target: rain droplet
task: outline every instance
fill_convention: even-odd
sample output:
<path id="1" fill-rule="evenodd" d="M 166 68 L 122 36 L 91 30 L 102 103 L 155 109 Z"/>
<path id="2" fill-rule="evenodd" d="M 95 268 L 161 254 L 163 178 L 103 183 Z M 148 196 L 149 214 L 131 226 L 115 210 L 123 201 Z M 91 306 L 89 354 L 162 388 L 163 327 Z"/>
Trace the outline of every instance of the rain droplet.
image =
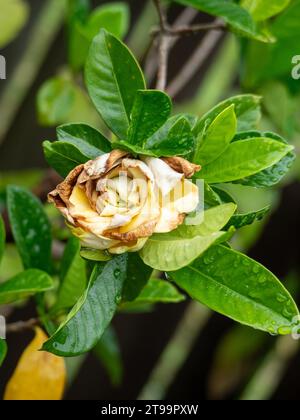
<path id="1" fill-rule="evenodd" d="M 287 299 L 288 298 L 284 295 L 280 293 L 278 293 L 276 297 L 277 301 L 280 303 L 284 303 Z"/>
<path id="2" fill-rule="evenodd" d="M 115 277 L 119 277 L 121 272 L 120 273 L 120 268 L 119 270 L 118 268 L 114 270 L 114 275 Z"/>

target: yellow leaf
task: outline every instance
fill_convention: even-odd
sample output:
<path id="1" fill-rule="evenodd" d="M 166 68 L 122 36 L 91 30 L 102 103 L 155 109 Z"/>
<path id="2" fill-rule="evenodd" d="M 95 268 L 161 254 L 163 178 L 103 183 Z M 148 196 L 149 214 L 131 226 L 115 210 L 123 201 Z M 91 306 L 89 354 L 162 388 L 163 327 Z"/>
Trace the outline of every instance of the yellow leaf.
<path id="1" fill-rule="evenodd" d="M 39 328 L 35 328 L 35 336 L 33 340 L 24 351 L 12 376 L 6 387 L 4 400 L 58 400 L 62 399 L 66 380 L 66 371 L 64 359 L 49 353 L 39 351 L 43 344 L 47 339 L 46 334 Z"/>

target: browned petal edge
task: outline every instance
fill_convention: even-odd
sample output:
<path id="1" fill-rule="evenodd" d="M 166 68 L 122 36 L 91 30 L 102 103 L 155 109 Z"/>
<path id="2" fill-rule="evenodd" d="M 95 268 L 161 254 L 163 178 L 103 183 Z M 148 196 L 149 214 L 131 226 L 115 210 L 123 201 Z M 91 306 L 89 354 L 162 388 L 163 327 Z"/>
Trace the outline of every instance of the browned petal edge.
<path id="1" fill-rule="evenodd" d="M 176 157 L 174 157 L 162 158 L 163 161 L 167 163 L 170 167 L 176 171 L 176 172 L 183 173 L 186 178 L 190 178 L 197 172 L 201 170 L 201 166 L 190 162 L 183 158 L 174 156 Z"/>
<path id="2" fill-rule="evenodd" d="M 58 207 L 65 207 L 68 203 L 73 189 L 77 182 L 78 177 L 82 172 L 84 168 L 83 163 L 73 169 L 69 174 L 64 181 L 57 186 L 55 190 L 54 190 L 48 194 L 48 201 L 54 203 Z"/>
<path id="3" fill-rule="evenodd" d="M 153 234 L 158 220 L 158 218 L 155 219 L 144 224 L 132 231 L 124 233 L 120 233 L 120 229 L 110 230 L 107 231 L 102 235 L 108 238 L 113 239 L 119 240 L 123 243 L 125 244 L 136 241 L 138 239 L 149 237 Z"/>

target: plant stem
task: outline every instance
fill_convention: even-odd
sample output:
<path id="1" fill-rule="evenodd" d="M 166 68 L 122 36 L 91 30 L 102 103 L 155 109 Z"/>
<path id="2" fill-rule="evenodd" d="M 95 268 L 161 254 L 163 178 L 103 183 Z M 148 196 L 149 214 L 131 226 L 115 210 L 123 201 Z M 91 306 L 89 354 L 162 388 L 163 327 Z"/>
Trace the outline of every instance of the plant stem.
<path id="1" fill-rule="evenodd" d="M 1 117 L 0 132 L 0 144 L 3 142 L 4 138 L 13 122 L 14 118 L 34 81 L 51 45 L 55 38 L 62 24 L 64 18 L 65 0 L 48 0 L 43 7 L 40 15 L 30 33 L 26 48 L 20 61 L 12 75 L 10 76 L 2 95 L 0 102 L 0 113 Z"/>
<path id="2" fill-rule="evenodd" d="M 146 62 L 145 69 L 145 73 L 147 77 L 147 80 L 151 83 L 154 77 L 158 67 L 157 57 L 156 53 L 156 49 L 151 41 L 152 46 L 149 53 L 149 58 Z M 175 21 L 174 23 L 174 27 L 182 25 L 188 25 L 198 15 L 198 11 L 192 8 L 185 8 Z M 169 38 L 169 51 L 173 48 L 179 38 L 174 36 Z"/>
<path id="3" fill-rule="evenodd" d="M 210 310 L 197 302 L 191 302 L 188 306 L 173 336 L 167 345 L 160 357 L 145 386 L 139 395 L 138 400 L 163 400 L 166 395 L 169 388 L 183 364 L 202 328 L 204 326 L 210 315 Z"/>
<path id="4" fill-rule="evenodd" d="M 213 30 L 209 31 L 190 58 L 186 63 L 182 69 L 178 74 L 173 80 L 167 88 L 167 92 L 171 97 L 175 97 L 182 89 L 192 78 L 210 55 L 220 40 L 223 34 L 221 30 Z"/>
<path id="5" fill-rule="evenodd" d="M 9 333 L 18 333 L 33 329 L 35 326 L 39 325 L 40 322 L 39 321 L 37 318 L 33 318 L 26 321 L 21 321 L 14 323 L 8 324 L 6 328 L 6 332 Z"/>

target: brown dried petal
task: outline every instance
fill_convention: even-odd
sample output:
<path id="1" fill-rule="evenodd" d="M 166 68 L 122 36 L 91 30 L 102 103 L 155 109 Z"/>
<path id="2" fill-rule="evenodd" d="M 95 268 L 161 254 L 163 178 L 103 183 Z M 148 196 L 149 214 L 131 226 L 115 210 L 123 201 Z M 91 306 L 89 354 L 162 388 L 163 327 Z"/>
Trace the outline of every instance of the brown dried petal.
<path id="1" fill-rule="evenodd" d="M 166 162 L 170 167 L 176 171 L 176 172 L 183 173 L 186 178 L 190 178 L 197 172 L 201 170 L 201 166 L 192 163 L 183 158 L 179 157 L 171 157 L 167 158 L 162 158 L 162 160 Z"/>

